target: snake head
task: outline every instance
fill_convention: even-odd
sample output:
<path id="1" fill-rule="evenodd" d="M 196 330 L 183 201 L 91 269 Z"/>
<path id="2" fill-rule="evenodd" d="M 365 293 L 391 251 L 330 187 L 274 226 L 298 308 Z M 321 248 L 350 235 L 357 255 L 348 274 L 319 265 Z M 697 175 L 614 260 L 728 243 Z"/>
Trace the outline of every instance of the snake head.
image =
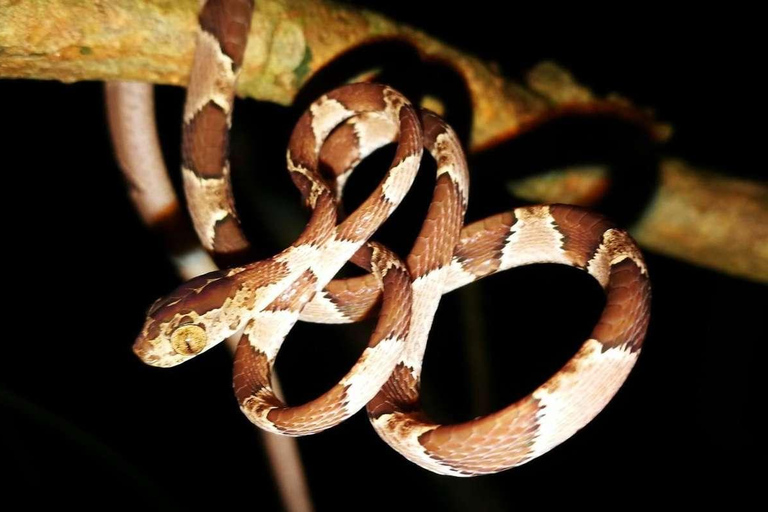
<path id="1" fill-rule="evenodd" d="M 140 334 L 134 343 L 133 350 L 143 362 L 153 366 L 168 367 L 177 365 L 201 353 L 222 341 L 238 330 L 239 316 L 233 313 L 238 309 L 231 307 L 238 297 L 238 292 L 241 288 L 240 281 L 232 271 L 215 271 L 190 280 L 180 286 L 170 294 L 156 301 L 150 308 L 144 325 Z"/>

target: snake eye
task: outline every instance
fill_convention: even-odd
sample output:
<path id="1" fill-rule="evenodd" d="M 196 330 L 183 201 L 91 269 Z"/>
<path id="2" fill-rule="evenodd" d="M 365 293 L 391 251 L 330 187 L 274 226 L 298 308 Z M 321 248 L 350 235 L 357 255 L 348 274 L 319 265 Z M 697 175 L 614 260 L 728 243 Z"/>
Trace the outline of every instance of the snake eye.
<path id="1" fill-rule="evenodd" d="M 205 347 L 207 343 L 207 335 L 204 329 L 198 325 L 188 324 L 179 327 L 172 332 L 171 337 L 171 344 L 175 352 L 184 355 L 193 355 L 202 351 Z"/>

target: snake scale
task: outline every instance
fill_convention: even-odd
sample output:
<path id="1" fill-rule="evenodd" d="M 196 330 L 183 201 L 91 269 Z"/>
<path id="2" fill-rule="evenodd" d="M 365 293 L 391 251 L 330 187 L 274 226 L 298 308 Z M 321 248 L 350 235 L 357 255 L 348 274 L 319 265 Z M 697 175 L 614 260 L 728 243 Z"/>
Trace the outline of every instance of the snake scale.
<path id="1" fill-rule="evenodd" d="M 152 306 L 133 350 L 146 364 L 163 367 L 175 366 L 242 332 L 234 360 L 234 389 L 241 409 L 251 422 L 271 432 L 294 436 L 310 434 L 335 426 L 364 407 L 378 435 L 406 458 L 433 472 L 460 477 L 499 472 L 532 460 L 570 437 L 603 409 L 624 382 L 638 357 L 649 321 L 650 286 L 643 256 L 630 236 L 599 215 L 568 205 L 548 205 L 519 208 L 464 226 L 470 179 L 462 148 L 453 130 L 434 113 L 415 108 L 403 95 L 384 85 L 360 83 L 343 86 L 322 96 L 300 117 L 289 140 L 287 167 L 312 216 L 294 244 L 271 258 L 202 275 L 185 283 Z M 494 413 L 461 424 L 441 425 L 432 422 L 420 407 L 419 384 L 423 358 L 433 317 L 443 294 L 496 272 L 534 263 L 558 263 L 582 269 L 596 279 L 606 292 L 606 305 L 589 338 L 566 365 L 531 394 Z M 236 79 L 244 57 L 254 4 L 248 0 L 209 0 L 202 8 L 183 121 L 182 174 L 188 208 L 201 244 L 220 262 L 245 254 L 249 247 L 235 209 L 228 159 L 228 134 L 231 123 Z M 274 393 L 269 376 L 281 344 L 297 320 L 338 324 L 357 321 L 377 310 L 378 321 L 365 350 L 349 372 L 327 392 L 305 404 L 287 406 Z M 413 248 L 405 260 L 370 238 L 406 195 L 416 175 L 425 149 L 437 161 L 437 177 L 429 209 Z M 360 162 L 378 148 L 396 142 L 395 157 L 381 183 L 354 212 L 340 219 L 339 203 L 346 179 Z M 364 276 L 332 280 L 348 260 L 367 271 Z M 113 112 L 113 123 L 124 128 L 116 133 L 130 133 L 133 116 Z M 149 151 L 134 144 L 127 152 Z M 118 86 L 114 93 L 118 105 L 122 93 Z"/>

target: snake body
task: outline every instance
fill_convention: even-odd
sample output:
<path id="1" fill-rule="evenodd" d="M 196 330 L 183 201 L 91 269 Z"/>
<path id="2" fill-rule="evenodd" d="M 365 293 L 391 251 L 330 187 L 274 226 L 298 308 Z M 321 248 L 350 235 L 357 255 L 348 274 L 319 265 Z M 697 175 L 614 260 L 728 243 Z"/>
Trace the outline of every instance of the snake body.
<path id="1" fill-rule="evenodd" d="M 321 96 L 300 118 L 290 138 L 286 160 L 292 179 L 312 213 L 306 228 L 292 245 L 274 257 L 194 278 L 154 304 L 133 349 L 148 364 L 166 367 L 186 361 L 242 330 L 234 365 L 234 389 L 241 408 L 250 421 L 269 431 L 287 435 L 313 434 L 336 425 L 365 406 L 378 435 L 408 459 L 431 471 L 448 475 L 467 476 L 498 472 L 531 460 L 559 444 L 589 422 L 617 392 L 637 360 L 649 320 L 650 286 L 642 255 L 628 234 L 597 214 L 566 205 L 533 206 L 510 211 L 464 226 L 469 177 L 464 155 L 454 132 L 436 114 L 414 108 L 407 99 L 387 86 L 366 83 L 345 86 Z M 582 269 L 595 278 L 606 291 L 606 305 L 592 334 L 566 366 L 528 396 L 497 412 L 456 426 L 431 423 L 419 404 L 419 379 L 429 331 L 442 294 L 497 272 L 533 263 L 559 263 Z M 200 241 L 216 258 L 225 259 L 242 254 L 250 247 L 237 218 L 229 174 L 227 139 L 233 109 L 234 87 L 246 46 L 253 5 L 250 1 L 209 0 L 201 11 L 197 46 L 184 113 L 182 174 L 188 206 Z M 289 407 L 277 398 L 270 385 L 270 372 L 283 340 L 297 320 L 342 323 L 356 321 L 369 314 L 380 301 L 378 323 L 362 356 L 338 384 L 313 401 Z M 433 198 L 420 232 L 406 261 L 370 238 L 406 195 L 420 166 L 424 148 L 438 162 Z M 361 206 L 342 220 L 338 207 L 345 180 L 363 158 L 378 148 L 397 140 L 395 158 L 381 183 Z M 365 276 L 331 281 L 348 260 L 369 272 Z M 321 160 L 332 176 L 323 176 L 318 167 Z"/>

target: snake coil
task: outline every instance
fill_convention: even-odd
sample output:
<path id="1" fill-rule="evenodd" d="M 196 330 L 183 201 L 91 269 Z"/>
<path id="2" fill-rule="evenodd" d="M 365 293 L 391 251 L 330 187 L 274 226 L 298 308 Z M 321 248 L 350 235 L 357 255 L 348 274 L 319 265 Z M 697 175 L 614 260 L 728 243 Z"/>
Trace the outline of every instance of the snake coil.
<path id="1" fill-rule="evenodd" d="M 288 171 L 312 214 L 306 228 L 292 245 L 271 258 L 193 278 L 153 305 L 133 349 L 149 365 L 168 367 L 184 362 L 242 331 L 234 362 L 234 388 L 240 407 L 249 420 L 268 431 L 288 435 L 310 435 L 338 424 L 364 407 L 379 436 L 412 462 L 440 474 L 468 476 L 498 472 L 534 459 L 570 437 L 603 409 L 624 382 L 637 359 L 649 322 L 650 287 L 643 257 L 631 237 L 599 215 L 568 205 L 532 206 L 505 212 L 465 226 L 469 176 L 464 154 L 453 130 L 432 112 L 415 109 L 404 96 L 384 85 L 361 83 L 341 87 L 320 97 L 300 118 L 292 134 L 287 153 Z M 574 357 L 558 372 L 529 395 L 495 413 L 456 425 L 439 425 L 429 420 L 419 405 L 419 379 L 429 331 L 441 295 L 496 272 L 533 263 L 559 263 L 582 269 L 595 278 L 607 293 L 606 305 L 596 326 Z M 254 5 L 248 0 L 208 0 L 200 14 L 196 50 L 183 117 L 183 182 L 188 206 L 200 242 L 215 257 L 225 259 L 249 249 L 234 205 L 227 151 L 236 80 L 243 60 Z M 288 407 L 272 391 L 270 373 L 282 342 L 297 320 L 330 323 L 354 322 L 366 316 L 380 300 L 378 322 L 366 349 L 350 371 L 332 389 L 306 404 Z M 406 195 L 418 171 L 424 148 L 437 160 L 437 177 L 432 200 L 417 240 L 405 261 L 370 238 Z M 358 164 L 375 150 L 396 140 L 395 157 L 382 181 L 360 207 L 340 222 L 337 211 L 346 179 Z M 348 260 L 369 272 L 365 276 L 332 280 Z M 321 158 L 333 174 L 328 179 L 318 168 Z M 116 124 L 126 123 L 125 134 L 132 119 L 116 114 Z"/>

